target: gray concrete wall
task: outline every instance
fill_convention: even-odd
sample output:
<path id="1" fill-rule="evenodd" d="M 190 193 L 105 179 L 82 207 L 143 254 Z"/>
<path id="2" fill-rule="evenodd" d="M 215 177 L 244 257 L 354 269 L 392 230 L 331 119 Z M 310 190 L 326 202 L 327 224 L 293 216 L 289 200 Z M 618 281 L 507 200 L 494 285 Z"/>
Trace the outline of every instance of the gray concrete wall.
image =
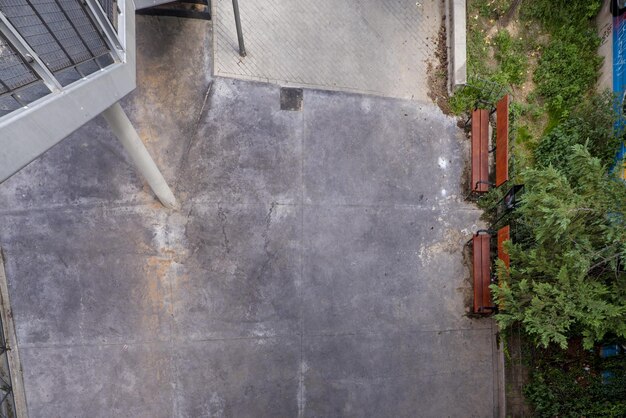
<path id="1" fill-rule="evenodd" d="M 449 80 L 449 92 L 452 93 L 461 86 L 467 83 L 467 79 L 466 24 L 466 0 L 446 0 L 445 5 L 447 36 L 448 44 L 448 61 L 449 69 L 448 74 Z"/>

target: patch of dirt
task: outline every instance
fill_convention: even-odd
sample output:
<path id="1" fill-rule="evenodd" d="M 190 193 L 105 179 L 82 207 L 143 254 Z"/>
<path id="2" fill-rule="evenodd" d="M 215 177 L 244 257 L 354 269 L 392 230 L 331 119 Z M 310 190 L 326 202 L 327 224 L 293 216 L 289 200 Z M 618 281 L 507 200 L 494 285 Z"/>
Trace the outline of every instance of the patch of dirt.
<path id="1" fill-rule="evenodd" d="M 507 11 L 500 19 L 500 25 L 501 23 L 504 27 L 505 26 L 517 15 L 518 15 L 518 11 L 522 2 L 522 0 L 512 0 L 512 1 Z"/>
<path id="2" fill-rule="evenodd" d="M 466 233 L 456 229 L 447 229 L 444 233 L 444 239 L 428 246 L 423 246 L 420 248 L 419 255 L 420 260 L 425 263 L 429 263 L 436 257 L 443 253 L 454 254 L 458 252 L 462 248 L 464 243 L 468 238 Z"/>
<path id="3" fill-rule="evenodd" d="M 502 24 L 502 27 L 506 28 L 508 30 L 512 37 L 519 37 L 520 35 L 520 25 L 517 19 L 513 19 L 506 24 Z"/>
<path id="4" fill-rule="evenodd" d="M 447 38 L 445 20 L 445 16 L 441 24 L 436 41 L 435 56 L 435 65 L 431 60 L 427 64 L 427 76 L 429 91 L 428 96 L 442 111 L 445 115 L 453 115 L 448 102 L 449 97 L 448 92 L 448 69 Z"/>

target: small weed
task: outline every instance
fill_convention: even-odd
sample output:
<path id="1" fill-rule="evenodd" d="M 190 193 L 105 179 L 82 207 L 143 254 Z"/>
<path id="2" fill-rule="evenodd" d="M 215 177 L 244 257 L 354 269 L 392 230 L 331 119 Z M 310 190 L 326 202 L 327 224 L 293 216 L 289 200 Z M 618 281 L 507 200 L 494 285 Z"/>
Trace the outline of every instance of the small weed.
<path id="1" fill-rule="evenodd" d="M 510 0 L 479 0 L 470 3 L 470 11 L 477 12 L 480 17 L 496 20 L 503 16 L 509 8 L 510 4 Z"/>
<path id="2" fill-rule="evenodd" d="M 489 48 L 484 34 L 480 29 L 476 28 L 468 32 L 467 45 L 468 67 L 468 74 L 486 74 L 490 72 L 488 65 L 489 59 Z"/>
<path id="3" fill-rule="evenodd" d="M 501 75 L 501 82 L 513 85 L 520 85 L 526 80 L 526 73 L 528 66 L 528 60 L 527 56 L 524 52 L 524 45 L 522 41 L 517 39 L 512 38 L 507 30 L 500 30 L 494 38 L 494 54 L 496 59 L 499 63 L 499 72 Z"/>
<path id="4" fill-rule="evenodd" d="M 516 139 L 517 143 L 527 145 L 533 141 L 533 137 L 527 125 L 521 125 L 517 128 Z"/>

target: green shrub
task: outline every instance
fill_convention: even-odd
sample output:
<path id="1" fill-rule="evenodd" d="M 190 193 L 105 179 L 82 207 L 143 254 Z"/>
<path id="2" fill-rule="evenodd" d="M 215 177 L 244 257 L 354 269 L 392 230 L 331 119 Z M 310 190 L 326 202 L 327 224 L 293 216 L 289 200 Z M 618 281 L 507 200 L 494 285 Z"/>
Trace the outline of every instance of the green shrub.
<path id="1" fill-rule="evenodd" d="M 535 350 L 533 354 L 530 382 L 524 389 L 524 393 L 534 410 L 534 416 L 541 417 L 621 417 L 626 416 L 626 356 L 622 354 L 615 357 L 603 359 L 596 355 L 593 351 L 574 350 L 570 353 L 561 351 L 553 347 L 547 350 Z M 603 382 L 601 372 L 608 371 L 614 375 L 609 380 Z"/>
<path id="2" fill-rule="evenodd" d="M 460 89 L 451 97 L 449 101 L 451 109 L 457 114 L 470 111 L 476 106 L 484 108 L 494 107 L 499 99 L 501 99 L 506 92 L 505 84 L 500 83 L 496 77 L 492 76 L 488 76 L 484 78 L 474 77 L 469 79 L 467 84 Z"/>
<path id="3" fill-rule="evenodd" d="M 619 269 L 618 259 L 626 259 L 626 184 L 616 180 L 607 174 L 607 166 L 590 154 L 587 147 L 577 144 L 572 147 L 565 166 L 560 171 L 552 167 L 525 170 L 521 175 L 526 186 L 521 205 L 515 213 L 517 229 L 527 230 L 530 239 L 507 245 L 512 262 L 509 274 L 498 273 L 501 286 L 492 286 L 495 300 L 504 300 L 503 308 L 495 317 L 504 330 L 515 323 L 520 323 L 525 333 L 541 346 L 555 344 L 565 349 L 571 336 L 582 336 L 586 347 L 590 347 L 610 332 L 626 338 L 626 273 Z"/>
<path id="4" fill-rule="evenodd" d="M 479 97 L 479 93 L 475 90 L 467 88 L 460 88 L 449 100 L 449 104 L 451 109 L 453 113 L 459 115 L 465 112 L 469 112 L 475 105 Z"/>
<path id="5" fill-rule="evenodd" d="M 617 121 L 615 109 L 615 99 L 613 94 L 607 91 L 601 94 L 596 94 L 590 97 L 578 107 L 565 119 L 542 138 L 534 153 L 536 163 L 541 167 L 553 166 L 558 169 L 563 169 L 572 150 L 572 145 L 588 143 L 588 148 L 592 156 L 599 158 L 603 165 L 610 165 L 614 158 L 621 139 L 615 134 L 614 125 Z"/>
<path id="6" fill-rule="evenodd" d="M 600 41 L 598 36 L 590 30 L 586 30 L 576 35 L 571 34 L 555 36 L 549 44 L 543 48 L 538 66 L 533 76 L 537 93 L 544 98 L 550 110 L 558 115 L 564 115 L 572 108 L 579 104 L 583 97 L 594 85 L 597 79 L 600 66 L 602 62 L 602 58 L 598 56 L 597 51 Z"/>
<path id="7" fill-rule="evenodd" d="M 540 22 L 552 38 L 543 48 L 538 67 L 533 75 L 533 79 L 537 86 L 537 93 L 545 99 L 549 106 L 549 110 L 560 117 L 579 103 L 584 95 L 594 86 L 602 60 L 596 52 L 600 42 L 596 29 L 591 20 L 598 12 L 602 4 L 602 0 L 534 0 L 523 2 L 520 14 L 524 20 Z"/>
<path id="8" fill-rule="evenodd" d="M 524 393 L 527 399 L 533 407 L 536 416 L 548 418 L 555 417 L 621 417 L 626 416 L 626 405 L 624 401 L 626 380 L 623 375 L 619 377 L 610 385 L 602 385 L 601 378 L 596 375 L 591 375 L 585 369 L 577 369 L 569 371 L 550 367 L 547 371 L 538 371 L 534 373 L 531 383 L 525 388 Z M 618 392 L 617 396 L 609 392 Z"/>
<path id="9" fill-rule="evenodd" d="M 529 21 L 539 21 L 551 32 L 556 32 L 565 27 L 584 27 L 589 24 L 589 20 L 596 16 L 602 5 L 602 0 L 532 0 L 523 2 L 521 7 L 520 14 L 523 19 Z"/>

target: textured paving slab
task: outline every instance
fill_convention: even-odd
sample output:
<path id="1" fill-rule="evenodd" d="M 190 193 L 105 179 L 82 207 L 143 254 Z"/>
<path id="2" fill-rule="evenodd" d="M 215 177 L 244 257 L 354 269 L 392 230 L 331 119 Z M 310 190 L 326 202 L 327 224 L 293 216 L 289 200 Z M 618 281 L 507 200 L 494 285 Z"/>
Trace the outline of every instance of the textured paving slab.
<path id="1" fill-rule="evenodd" d="M 305 90 L 302 111 L 280 111 L 280 88 L 271 84 L 219 78 L 212 80 L 195 68 L 210 54 L 192 57 L 199 45 L 181 42 L 180 37 L 206 37 L 206 22 L 140 17 L 140 54 L 161 55 L 165 60 L 190 53 L 188 64 L 139 68 L 140 89 L 123 104 L 150 135 L 144 136 L 184 206 L 178 213 L 157 205 L 119 146 L 100 120 L 93 121 L 0 187 L 0 235 L 19 346 L 21 350 L 30 417 L 385 417 L 495 416 L 492 321 L 465 317 L 471 287 L 462 246 L 479 224 L 480 212 L 460 199 L 460 188 L 467 142 L 452 119 L 422 102 L 345 93 Z M 161 94 L 173 108 L 174 115 L 150 110 Z M 176 98 L 164 80 L 180 76 Z"/>
<path id="2" fill-rule="evenodd" d="M 434 59 L 435 42 L 442 22 L 443 1 L 433 0 L 315 0 L 257 0 L 239 2 L 247 55 L 243 59 L 239 55 L 231 0 L 214 0 L 214 75 L 250 80 L 266 81 L 285 85 L 289 84 L 326 89 L 366 93 L 394 97 L 427 100 L 427 76 L 428 62 Z"/>

